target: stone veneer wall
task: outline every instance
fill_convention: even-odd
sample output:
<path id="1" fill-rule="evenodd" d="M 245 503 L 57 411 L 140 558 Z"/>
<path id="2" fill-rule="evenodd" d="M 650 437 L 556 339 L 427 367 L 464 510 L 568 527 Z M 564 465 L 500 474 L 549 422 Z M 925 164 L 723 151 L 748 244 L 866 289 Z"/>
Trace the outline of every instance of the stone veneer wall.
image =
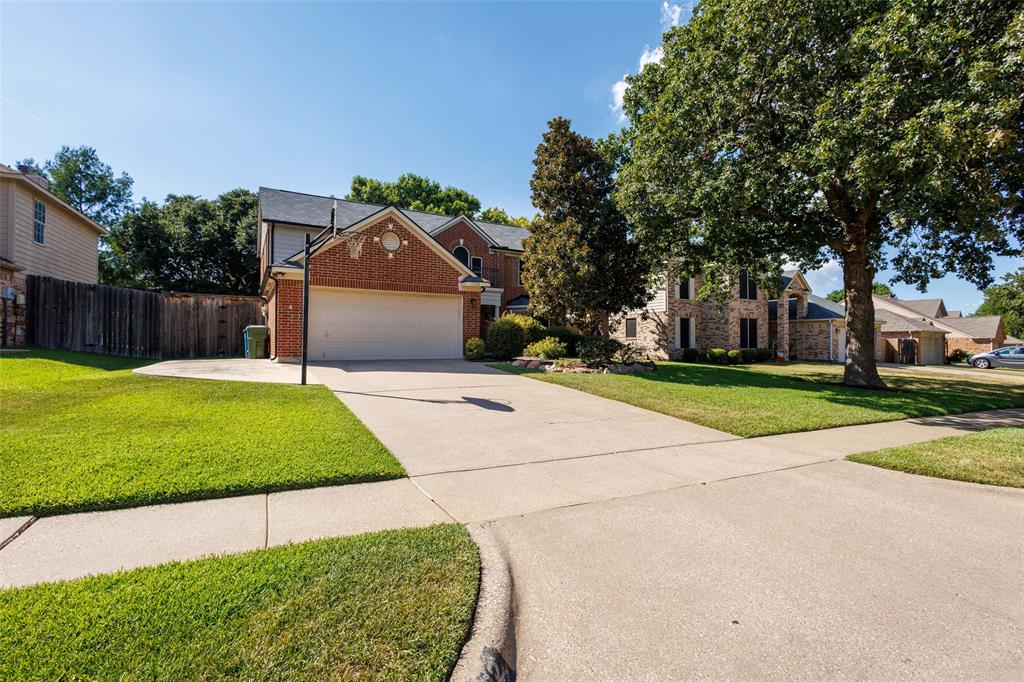
<path id="1" fill-rule="evenodd" d="M 713 300 L 699 304 L 691 299 L 678 299 L 676 287 L 670 281 L 667 293 L 665 311 L 638 311 L 613 320 L 611 324 L 611 337 L 621 341 L 633 343 L 655 357 L 665 358 L 676 345 L 676 332 L 675 321 L 677 317 L 690 317 L 694 319 L 694 345 L 702 352 L 710 348 L 740 348 L 740 319 L 747 318 L 757 319 L 757 346 L 769 347 L 769 325 L 767 300 L 763 292 L 759 291 L 757 300 L 738 299 L 739 287 L 737 282 L 732 297 L 722 309 L 718 308 Z M 626 339 L 624 320 L 628 317 L 637 317 L 637 338 Z M 698 275 L 694 278 L 693 295 L 704 283 Z"/>
<path id="2" fill-rule="evenodd" d="M 27 280 L 23 275 L 6 268 L 0 268 L 0 288 L 9 286 L 14 288 L 16 292 L 16 300 L 6 301 L 7 313 L 7 335 L 6 342 L 8 346 L 23 345 L 25 341 L 27 305 L 17 305 L 17 296 L 27 296 Z M 0 314 L 2 314 L 2 307 L 4 303 L 0 302 Z"/>

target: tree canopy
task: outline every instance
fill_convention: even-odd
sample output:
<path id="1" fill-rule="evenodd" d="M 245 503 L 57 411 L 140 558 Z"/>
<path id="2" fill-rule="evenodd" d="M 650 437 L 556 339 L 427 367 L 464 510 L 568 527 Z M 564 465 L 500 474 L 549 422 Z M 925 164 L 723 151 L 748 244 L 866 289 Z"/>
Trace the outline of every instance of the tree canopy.
<path id="1" fill-rule="evenodd" d="M 117 177 L 110 166 L 102 162 L 94 148 L 86 146 L 73 148 L 65 145 L 55 154 L 54 158 L 40 166 L 31 158 L 19 161 L 17 165 L 26 165 L 48 180 L 50 190 L 67 203 L 96 222 L 109 228 L 133 209 L 132 191 L 133 179 L 124 171 Z"/>
<path id="2" fill-rule="evenodd" d="M 506 211 L 498 207 L 490 207 L 479 212 L 475 217 L 480 220 L 490 222 L 509 225 L 513 225 L 525 228 L 530 227 L 530 220 L 524 216 L 514 217 L 510 216 Z"/>
<path id="3" fill-rule="evenodd" d="M 532 236 L 526 240 L 523 278 L 530 295 L 530 312 L 560 322 L 570 322 L 592 333 L 610 316 L 643 306 L 649 297 L 650 273 L 629 233 L 627 222 L 612 200 L 613 168 L 592 140 L 571 130 L 570 121 L 562 117 L 551 120 L 536 153 L 531 186 L 533 203 L 541 212 L 531 225 Z"/>
<path id="4" fill-rule="evenodd" d="M 616 196 L 643 249 L 660 257 L 681 257 L 704 266 L 709 286 L 720 290 L 740 267 L 775 275 L 786 258 L 811 269 L 834 257 L 843 263 L 848 326 L 845 380 L 848 385 L 881 386 L 873 354 L 874 310 L 870 295 L 874 273 L 886 265 L 896 273 L 894 279 L 924 288 L 930 279 L 951 272 L 981 287 L 990 284 L 993 254 L 1018 255 L 1024 232 L 1024 147 L 1021 136 L 1024 125 L 1024 15 L 1020 3 L 1001 0 L 882 0 L 791 2 L 772 0 L 702 0 L 688 23 L 665 32 L 661 64 L 649 64 L 628 82 L 624 110 L 629 119 Z"/>
<path id="5" fill-rule="evenodd" d="M 1006 274 L 1000 283 L 992 285 L 984 290 L 984 299 L 974 315 L 1002 315 L 1005 334 L 1019 338 L 1024 339 L 1024 266 L 1015 272 Z"/>
<path id="6" fill-rule="evenodd" d="M 257 195 L 245 189 L 235 189 L 210 200 L 188 195 L 168 195 L 163 205 L 147 200 L 112 227 L 107 239 L 108 251 L 101 260 L 101 278 L 104 283 L 160 291 L 255 294 L 258 288 L 258 262 L 256 248 Z"/>
<path id="7" fill-rule="evenodd" d="M 399 207 L 414 210 L 439 213 L 452 216 L 465 215 L 472 218 L 480 209 L 481 204 L 479 199 L 465 190 L 451 186 L 443 187 L 437 182 L 425 177 L 410 173 L 399 176 L 394 182 L 383 181 L 362 176 L 353 177 L 350 191 L 346 199 L 378 204 L 393 204 Z"/>
<path id="8" fill-rule="evenodd" d="M 890 286 L 884 283 L 876 282 L 872 285 L 872 293 L 881 296 L 888 296 L 892 298 L 896 298 Z M 828 293 L 826 298 L 832 302 L 841 303 L 845 301 L 845 289 L 837 289 Z"/>

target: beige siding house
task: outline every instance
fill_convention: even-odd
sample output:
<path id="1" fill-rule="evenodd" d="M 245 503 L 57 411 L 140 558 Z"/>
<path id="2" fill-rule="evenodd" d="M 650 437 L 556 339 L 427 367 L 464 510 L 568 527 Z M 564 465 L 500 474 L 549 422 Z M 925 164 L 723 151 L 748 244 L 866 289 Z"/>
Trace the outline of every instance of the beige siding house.
<path id="1" fill-rule="evenodd" d="M 107 232 L 104 228 L 65 203 L 49 191 L 46 180 L 24 168 L 16 170 L 0 163 L 0 289 L 14 290 L 14 298 L 6 301 L 5 310 L 7 335 L 4 340 L 8 345 L 24 342 L 26 279 L 29 275 L 40 275 L 95 284 L 98 280 L 98 243 L 100 236 Z"/>

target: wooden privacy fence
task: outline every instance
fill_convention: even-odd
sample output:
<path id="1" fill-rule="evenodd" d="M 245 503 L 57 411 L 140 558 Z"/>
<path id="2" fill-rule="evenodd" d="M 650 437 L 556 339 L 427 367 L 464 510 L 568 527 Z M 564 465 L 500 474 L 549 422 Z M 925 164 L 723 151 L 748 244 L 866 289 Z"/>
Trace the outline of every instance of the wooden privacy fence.
<path id="1" fill-rule="evenodd" d="M 247 325 L 264 323 L 260 298 L 253 296 L 203 294 L 156 293 L 110 286 L 67 281 L 48 277 L 32 275 L 27 278 L 26 307 L 26 339 L 29 344 L 54 349 L 72 350 L 155 359 L 237 356 L 244 355 L 243 330 Z"/>

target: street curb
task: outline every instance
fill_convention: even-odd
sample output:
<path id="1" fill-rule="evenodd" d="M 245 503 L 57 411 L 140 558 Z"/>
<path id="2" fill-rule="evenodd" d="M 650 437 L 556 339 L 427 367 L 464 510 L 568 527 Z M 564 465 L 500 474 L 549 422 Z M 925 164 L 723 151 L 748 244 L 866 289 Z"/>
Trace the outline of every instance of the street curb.
<path id="1" fill-rule="evenodd" d="M 514 588 L 505 548 L 488 522 L 469 526 L 471 536 L 478 546 L 481 564 L 480 590 L 470 637 L 463 647 L 458 661 L 450 678 L 453 682 L 514 682 L 516 678 L 515 666 L 516 662 L 515 613 Z"/>

